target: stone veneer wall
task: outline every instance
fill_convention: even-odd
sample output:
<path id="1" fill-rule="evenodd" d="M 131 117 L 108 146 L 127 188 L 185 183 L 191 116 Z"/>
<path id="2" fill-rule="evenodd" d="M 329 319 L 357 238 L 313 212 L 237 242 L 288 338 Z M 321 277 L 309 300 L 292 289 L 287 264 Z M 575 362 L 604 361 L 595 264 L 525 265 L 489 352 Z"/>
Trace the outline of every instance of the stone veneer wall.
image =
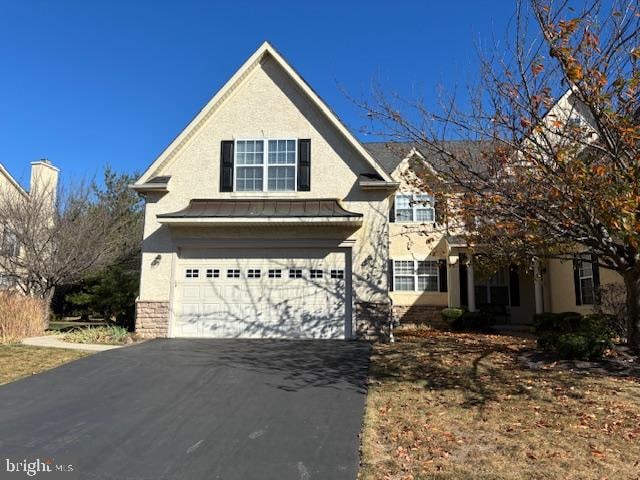
<path id="1" fill-rule="evenodd" d="M 388 335 L 388 329 L 390 317 L 390 305 L 385 303 L 377 303 L 359 302 L 355 304 L 356 332 L 357 339 L 370 340 L 380 340 L 385 339 Z"/>
<path id="2" fill-rule="evenodd" d="M 442 319 L 441 312 L 446 307 L 442 306 L 426 305 L 409 305 L 411 306 L 393 305 L 393 311 L 394 319 L 401 324 L 411 324 L 430 325 L 436 327 L 444 327 L 448 326 L 448 323 Z"/>
<path id="3" fill-rule="evenodd" d="M 140 337 L 147 338 L 166 338 L 168 335 L 169 313 L 169 301 L 142 301 L 140 300 L 136 302 L 136 314 L 135 331 Z"/>

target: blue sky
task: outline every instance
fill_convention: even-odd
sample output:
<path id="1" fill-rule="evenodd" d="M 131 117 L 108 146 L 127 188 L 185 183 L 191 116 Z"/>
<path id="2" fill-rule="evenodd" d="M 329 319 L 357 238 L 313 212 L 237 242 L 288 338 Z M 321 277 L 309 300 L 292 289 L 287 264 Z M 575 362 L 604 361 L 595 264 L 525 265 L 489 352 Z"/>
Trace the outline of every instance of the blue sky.
<path id="1" fill-rule="evenodd" d="M 331 0 L 319 2 L 175 1 L 56 1 L 4 0 L 0 7 L 0 161 L 23 183 L 28 180 L 29 162 L 44 157 L 51 159 L 68 178 L 96 177 L 107 163 L 122 171 L 143 171 L 216 91 L 264 40 L 269 40 L 355 132 L 366 123 L 360 110 L 345 96 L 345 92 L 355 97 L 368 96 L 375 81 L 386 90 L 435 102 L 440 84 L 450 89 L 464 84 L 477 70 L 475 45 L 480 41 L 490 41 L 493 35 L 502 36 L 514 10 L 512 0 L 356 2 Z"/>

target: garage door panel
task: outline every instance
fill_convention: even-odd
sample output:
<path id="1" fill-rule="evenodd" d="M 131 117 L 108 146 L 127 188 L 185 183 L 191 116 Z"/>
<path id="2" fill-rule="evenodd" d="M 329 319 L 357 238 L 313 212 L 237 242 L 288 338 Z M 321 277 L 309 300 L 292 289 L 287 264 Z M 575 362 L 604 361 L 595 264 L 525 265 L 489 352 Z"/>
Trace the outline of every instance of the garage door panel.
<path id="1" fill-rule="evenodd" d="M 224 250 L 213 249 L 209 250 L 192 250 L 183 252 L 177 266 L 176 296 L 173 303 L 174 318 L 172 335 L 177 336 L 195 336 L 233 338 L 345 338 L 345 279 L 331 278 L 331 270 L 341 270 L 345 276 L 345 253 L 316 249 L 302 249 L 298 250 L 272 249 L 263 257 L 263 251 L 248 249 Z M 290 270 L 300 270 L 303 278 L 291 278 Z M 239 279 L 228 275 L 229 270 L 238 271 Z M 219 272 L 214 279 L 213 271 Z M 312 274 L 312 270 L 322 271 Z"/>

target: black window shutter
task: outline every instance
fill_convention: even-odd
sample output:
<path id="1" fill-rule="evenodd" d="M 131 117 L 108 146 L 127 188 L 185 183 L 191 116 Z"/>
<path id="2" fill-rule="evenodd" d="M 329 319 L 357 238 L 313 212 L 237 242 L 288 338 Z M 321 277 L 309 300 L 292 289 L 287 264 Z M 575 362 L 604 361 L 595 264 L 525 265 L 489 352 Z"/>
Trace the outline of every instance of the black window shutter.
<path id="1" fill-rule="evenodd" d="M 468 306 L 468 290 L 467 275 L 466 254 L 459 254 L 459 270 L 460 292 L 460 303 L 464 306 Z"/>
<path id="2" fill-rule="evenodd" d="M 439 292 L 448 292 L 447 265 L 447 259 L 438 261 L 439 273 Z"/>
<path id="3" fill-rule="evenodd" d="M 599 270 L 598 259 L 596 255 L 592 253 L 591 257 L 593 277 L 594 299 L 597 301 L 599 297 L 600 285 L 600 274 Z"/>
<path id="4" fill-rule="evenodd" d="M 220 192 L 233 192 L 234 161 L 234 140 L 221 141 L 220 179 Z"/>
<path id="5" fill-rule="evenodd" d="M 574 286 L 576 305 L 582 305 L 581 297 L 580 280 L 579 275 L 580 261 L 574 258 L 573 263 L 573 268 Z"/>
<path id="6" fill-rule="evenodd" d="M 389 222 L 394 223 L 395 221 L 395 196 L 392 196 L 390 202 L 389 218 Z"/>
<path id="7" fill-rule="evenodd" d="M 393 291 L 394 290 L 393 269 L 393 260 L 389 259 L 391 260 L 388 260 L 388 283 L 389 291 Z"/>
<path id="8" fill-rule="evenodd" d="M 510 300 L 510 305 L 514 307 L 520 306 L 520 295 L 519 274 L 517 266 L 513 265 L 509 269 L 509 278 Z"/>
<path id="9" fill-rule="evenodd" d="M 443 198 L 434 197 L 434 217 L 435 223 L 440 224 L 444 224 L 444 213 L 445 215 L 444 208 L 445 206 Z"/>
<path id="10" fill-rule="evenodd" d="M 311 168 L 310 164 L 311 158 L 311 154 L 310 139 L 298 139 L 298 164 L 297 187 L 297 191 L 310 191 L 310 182 Z"/>

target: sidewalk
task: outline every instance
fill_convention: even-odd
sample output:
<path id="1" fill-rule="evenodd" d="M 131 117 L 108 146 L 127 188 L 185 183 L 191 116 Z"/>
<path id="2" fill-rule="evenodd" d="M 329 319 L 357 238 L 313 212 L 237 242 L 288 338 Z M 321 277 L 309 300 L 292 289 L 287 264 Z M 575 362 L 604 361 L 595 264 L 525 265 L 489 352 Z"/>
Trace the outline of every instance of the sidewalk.
<path id="1" fill-rule="evenodd" d="M 67 349 L 91 351 L 96 352 L 114 349 L 123 347 L 125 345 L 113 345 L 91 344 L 86 344 L 66 342 L 63 340 L 61 335 L 49 335 L 45 336 L 42 336 L 26 338 L 22 340 L 22 344 L 39 347 L 56 348 L 63 348 Z"/>

